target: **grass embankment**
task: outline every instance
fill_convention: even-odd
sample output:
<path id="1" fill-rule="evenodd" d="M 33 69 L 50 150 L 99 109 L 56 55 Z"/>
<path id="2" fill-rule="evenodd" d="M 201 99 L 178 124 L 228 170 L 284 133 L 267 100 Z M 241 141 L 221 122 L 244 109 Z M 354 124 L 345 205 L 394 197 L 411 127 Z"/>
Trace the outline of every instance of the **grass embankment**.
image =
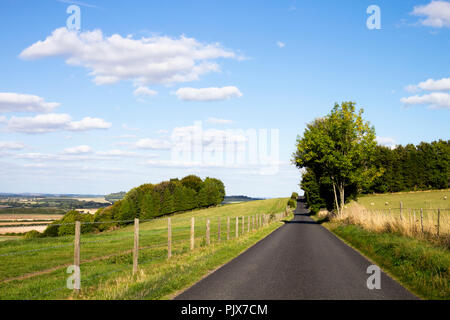
<path id="1" fill-rule="evenodd" d="M 73 263 L 73 236 L 0 242 L 0 299 L 57 299 L 78 298 L 95 299 L 99 298 L 116 299 L 146 298 L 159 299 L 174 293 L 194 283 L 210 271 L 230 260 L 280 226 L 279 221 L 256 231 L 248 232 L 248 217 L 263 213 L 270 214 L 284 211 L 288 199 L 271 199 L 267 200 L 228 205 L 183 213 L 172 217 L 172 258 L 167 261 L 167 218 L 158 219 L 140 224 L 139 274 L 131 277 L 133 238 L 133 226 L 129 226 L 113 231 L 96 234 L 82 234 L 81 239 L 81 295 L 74 297 L 72 291 L 66 288 L 67 277 L 66 267 Z M 191 217 L 195 217 L 195 250 L 190 252 L 190 229 Z M 206 247 L 206 219 L 210 219 L 211 245 Z M 230 229 L 230 240 L 226 241 L 228 216 L 231 218 Z M 236 239 L 236 231 L 235 217 L 239 217 L 239 238 Z M 218 241 L 218 227 L 219 217 L 221 224 L 221 242 Z M 246 217 L 242 236 L 242 217 Z"/>
<path id="2" fill-rule="evenodd" d="M 323 219 L 323 213 L 313 217 L 316 221 L 322 219 L 323 225 L 353 247 L 362 253 L 418 296 L 427 299 L 450 299 L 450 252 L 448 248 L 449 226 L 448 212 L 441 212 L 440 229 L 440 237 L 437 239 L 435 214 L 424 211 L 424 233 L 421 229 L 421 220 L 419 215 L 409 214 L 409 210 L 404 210 L 402 220 L 399 213 L 388 214 L 384 209 L 385 203 L 398 203 L 402 200 L 404 208 L 425 208 L 427 203 L 429 208 L 442 208 L 445 203 L 444 197 L 449 191 L 420 192 L 383 195 L 374 195 L 362 197 L 358 202 L 348 205 L 342 216 Z"/>

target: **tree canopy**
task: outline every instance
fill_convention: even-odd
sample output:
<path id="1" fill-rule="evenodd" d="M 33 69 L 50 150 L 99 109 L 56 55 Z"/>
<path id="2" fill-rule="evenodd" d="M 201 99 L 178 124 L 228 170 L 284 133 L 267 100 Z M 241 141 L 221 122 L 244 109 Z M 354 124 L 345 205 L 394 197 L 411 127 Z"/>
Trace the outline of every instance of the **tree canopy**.
<path id="1" fill-rule="evenodd" d="M 351 197 L 380 174 L 380 170 L 372 163 L 376 145 L 374 127 L 362 118 L 363 108 L 356 112 L 354 102 L 344 102 L 340 105 L 336 104 L 327 116 L 319 118 L 308 124 L 302 137 L 297 137 L 297 147 L 292 160 L 298 168 L 305 169 L 310 188 L 317 188 L 316 193 L 322 186 L 331 186 L 333 193 L 335 207 L 338 213 L 342 210 L 346 199 Z M 315 185 L 310 184 L 314 180 Z"/>

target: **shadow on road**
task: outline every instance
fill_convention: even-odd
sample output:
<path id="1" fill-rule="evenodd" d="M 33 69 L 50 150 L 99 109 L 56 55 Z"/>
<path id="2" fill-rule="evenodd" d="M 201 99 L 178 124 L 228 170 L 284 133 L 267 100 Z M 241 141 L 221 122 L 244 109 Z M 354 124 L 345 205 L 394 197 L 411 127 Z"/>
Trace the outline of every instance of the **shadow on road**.
<path id="1" fill-rule="evenodd" d="M 319 225 L 324 223 L 330 221 L 328 217 L 320 219 L 321 220 L 315 221 L 309 221 L 311 220 L 305 221 L 307 220 L 302 219 L 302 217 L 309 217 L 312 215 L 309 213 L 305 213 L 297 214 L 299 213 L 295 214 L 294 215 L 294 219 L 290 220 L 281 220 L 286 224 L 317 224 Z"/>

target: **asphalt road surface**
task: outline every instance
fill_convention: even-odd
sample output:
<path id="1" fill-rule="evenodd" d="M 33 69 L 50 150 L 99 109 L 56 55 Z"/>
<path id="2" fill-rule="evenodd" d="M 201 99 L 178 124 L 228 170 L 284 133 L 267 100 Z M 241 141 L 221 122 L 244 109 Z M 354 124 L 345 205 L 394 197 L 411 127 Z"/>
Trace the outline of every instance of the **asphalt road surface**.
<path id="1" fill-rule="evenodd" d="M 333 234 L 310 218 L 303 202 L 299 200 L 294 219 L 278 229 L 233 260 L 226 264 L 179 295 L 174 299 L 185 300 L 269 300 L 336 299 L 367 299 L 371 300 L 382 299 L 418 299 L 415 296 L 383 272 L 381 272 L 381 289 L 367 289 L 367 279 L 372 275 L 367 273 L 367 269 L 372 263 L 340 240 Z"/>

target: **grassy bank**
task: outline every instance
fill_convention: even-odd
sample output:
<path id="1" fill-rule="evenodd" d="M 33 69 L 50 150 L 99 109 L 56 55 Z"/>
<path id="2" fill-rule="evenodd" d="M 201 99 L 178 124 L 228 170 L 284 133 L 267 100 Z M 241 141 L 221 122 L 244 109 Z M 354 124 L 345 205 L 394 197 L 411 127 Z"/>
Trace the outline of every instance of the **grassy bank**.
<path id="1" fill-rule="evenodd" d="M 172 258 L 167 261 L 167 218 L 157 219 L 140 224 L 139 257 L 140 274 L 130 277 L 132 268 L 133 226 L 98 234 L 83 234 L 81 238 L 81 276 L 82 294 L 77 298 L 109 298 L 114 299 L 143 298 L 158 299 L 171 294 L 193 283 L 211 270 L 228 261 L 282 224 L 275 222 L 256 231 L 248 231 L 248 219 L 260 213 L 270 214 L 284 211 L 288 199 L 270 199 L 222 206 L 188 212 L 171 217 L 172 223 Z M 72 291 L 66 288 L 67 277 L 66 268 L 73 263 L 73 236 L 9 241 L 0 241 L 0 299 L 61 299 L 72 298 Z M 190 252 L 190 225 L 192 216 L 195 218 L 195 250 Z M 206 220 L 210 220 L 211 246 L 206 245 Z M 227 241 L 227 221 L 230 217 L 230 240 Z M 235 218 L 238 217 L 239 237 L 236 238 Z M 221 241 L 219 243 L 219 220 Z M 241 224 L 244 216 L 244 229 Z"/>

